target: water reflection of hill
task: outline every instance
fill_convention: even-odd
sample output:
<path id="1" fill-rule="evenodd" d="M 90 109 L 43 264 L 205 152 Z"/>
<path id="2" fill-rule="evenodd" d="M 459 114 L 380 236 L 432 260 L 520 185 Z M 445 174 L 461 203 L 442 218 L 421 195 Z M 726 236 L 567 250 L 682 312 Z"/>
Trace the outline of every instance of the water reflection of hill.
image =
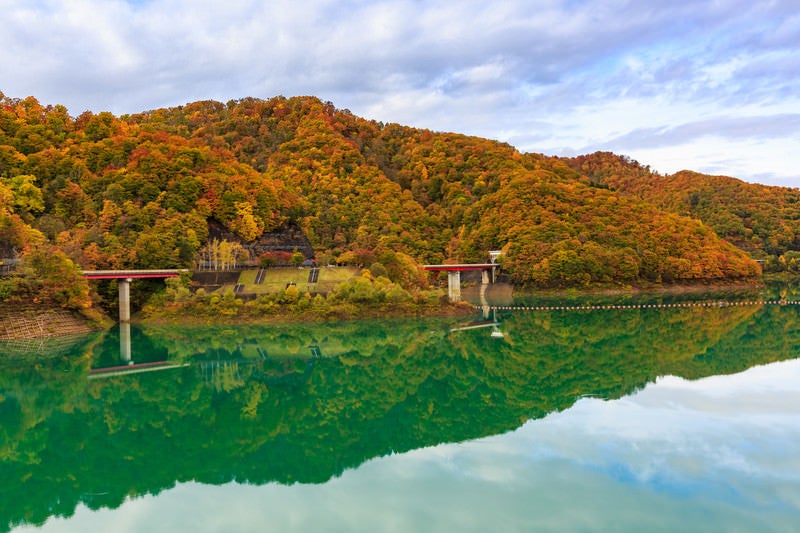
<path id="1" fill-rule="evenodd" d="M 117 346 L 118 337 L 79 345 L 75 350 L 28 366 L 0 367 L 0 479 L 0 524 L 39 523 L 51 515 L 70 515 L 80 501 L 93 508 L 119 506 L 127 496 L 158 492 L 188 479 L 208 483 L 322 482 L 373 457 L 445 442 L 452 442 L 513 430 L 526 420 L 571 406 L 582 394 L 618 398 L 667 373 L 692 378 L 740 371 L 752 365 L 796 357 L 800 334 L 797 308 L 747 307 L 499 314 L 504 339 L 492 338 L 487 330 L 451 331 L 449 321 L 356 322 L 307 326 L 196 328 L 148 328 L 133 335 L 150 350 L 193 365 L 161 372 L 87 381 L 89 367 Z"/>

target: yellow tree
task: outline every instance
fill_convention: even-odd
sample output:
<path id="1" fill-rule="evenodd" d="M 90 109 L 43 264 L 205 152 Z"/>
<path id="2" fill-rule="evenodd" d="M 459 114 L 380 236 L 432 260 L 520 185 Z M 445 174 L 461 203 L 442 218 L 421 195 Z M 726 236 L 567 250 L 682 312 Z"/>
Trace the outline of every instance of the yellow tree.
<path id="1" fill-rule="evenodd" d="M 244 239 L 245 241 L 250 242 L 256 239 L 262 234 L 264 229 L 263 222 L 254 216 L 252 210 L 252 205 L 248 202 L 235 202 L 235 208 L 238 216 L 231 222 L 231 229 Z"/>

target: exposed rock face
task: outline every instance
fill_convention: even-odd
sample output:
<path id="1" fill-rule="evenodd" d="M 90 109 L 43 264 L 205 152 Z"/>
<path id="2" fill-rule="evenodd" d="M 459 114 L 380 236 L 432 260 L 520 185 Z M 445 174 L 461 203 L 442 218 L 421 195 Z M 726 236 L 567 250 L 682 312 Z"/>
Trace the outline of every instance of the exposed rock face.
<path id="1" fill-rule="evenodd" d="M 292 227 L 280 232 L 265 232 L 252 246 L 258 256 L 266 252 L 279 251 L 293 252 L 297 250 L 301 252 L 305 259 L 313 259 L 315 256 L 313 248 L 310 242 L 306 236 L 299 228 Z"/>
<path id="2" fill-rule="evenodd" d="M 250 243 L 245 242 L 239 237 L 213 218 L 208 221 L 209 235 L 209 240 L 215 239 L 238 243 L 247 250 L 252 258 L 257 258 L 267 252 L 282 251 L 292 253 L 296 250 L 302 253 L 305 259 L 313 259 L 315 256 L 313 248 L 309 240 L 303 232 L 295 226 L 289 226 L 279 231 L 263 233 L 259 238 Z"/>

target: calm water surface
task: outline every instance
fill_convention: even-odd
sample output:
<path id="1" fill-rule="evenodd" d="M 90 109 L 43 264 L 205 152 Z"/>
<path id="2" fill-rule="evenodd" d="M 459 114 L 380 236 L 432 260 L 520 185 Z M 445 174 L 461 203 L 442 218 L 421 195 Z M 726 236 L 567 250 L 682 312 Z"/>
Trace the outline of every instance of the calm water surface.
<path id="1" fill-rule="evenodd" d="M 800 508 L 800 306 L 744 305 L 740 306 L 588 311 L 493 312 L 485 319 L 374 321 L 299 326 L 135 327 L 85 337 L 0 345 L 0 531 L 798 531 Z"/>

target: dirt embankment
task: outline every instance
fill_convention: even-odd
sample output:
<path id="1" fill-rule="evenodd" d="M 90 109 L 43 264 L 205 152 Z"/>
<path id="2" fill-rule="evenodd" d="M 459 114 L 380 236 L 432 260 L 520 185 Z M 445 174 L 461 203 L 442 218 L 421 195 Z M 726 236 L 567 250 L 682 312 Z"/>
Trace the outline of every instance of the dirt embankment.
<path id="1" fill-rule="evenodd" d="M 61 309 L 41 306 L 33 304 L 22 304 L 0 303 L 0 341 L 39 338 L 88 333 L 95 329 L 88 319 L 76 313 Z"/>

